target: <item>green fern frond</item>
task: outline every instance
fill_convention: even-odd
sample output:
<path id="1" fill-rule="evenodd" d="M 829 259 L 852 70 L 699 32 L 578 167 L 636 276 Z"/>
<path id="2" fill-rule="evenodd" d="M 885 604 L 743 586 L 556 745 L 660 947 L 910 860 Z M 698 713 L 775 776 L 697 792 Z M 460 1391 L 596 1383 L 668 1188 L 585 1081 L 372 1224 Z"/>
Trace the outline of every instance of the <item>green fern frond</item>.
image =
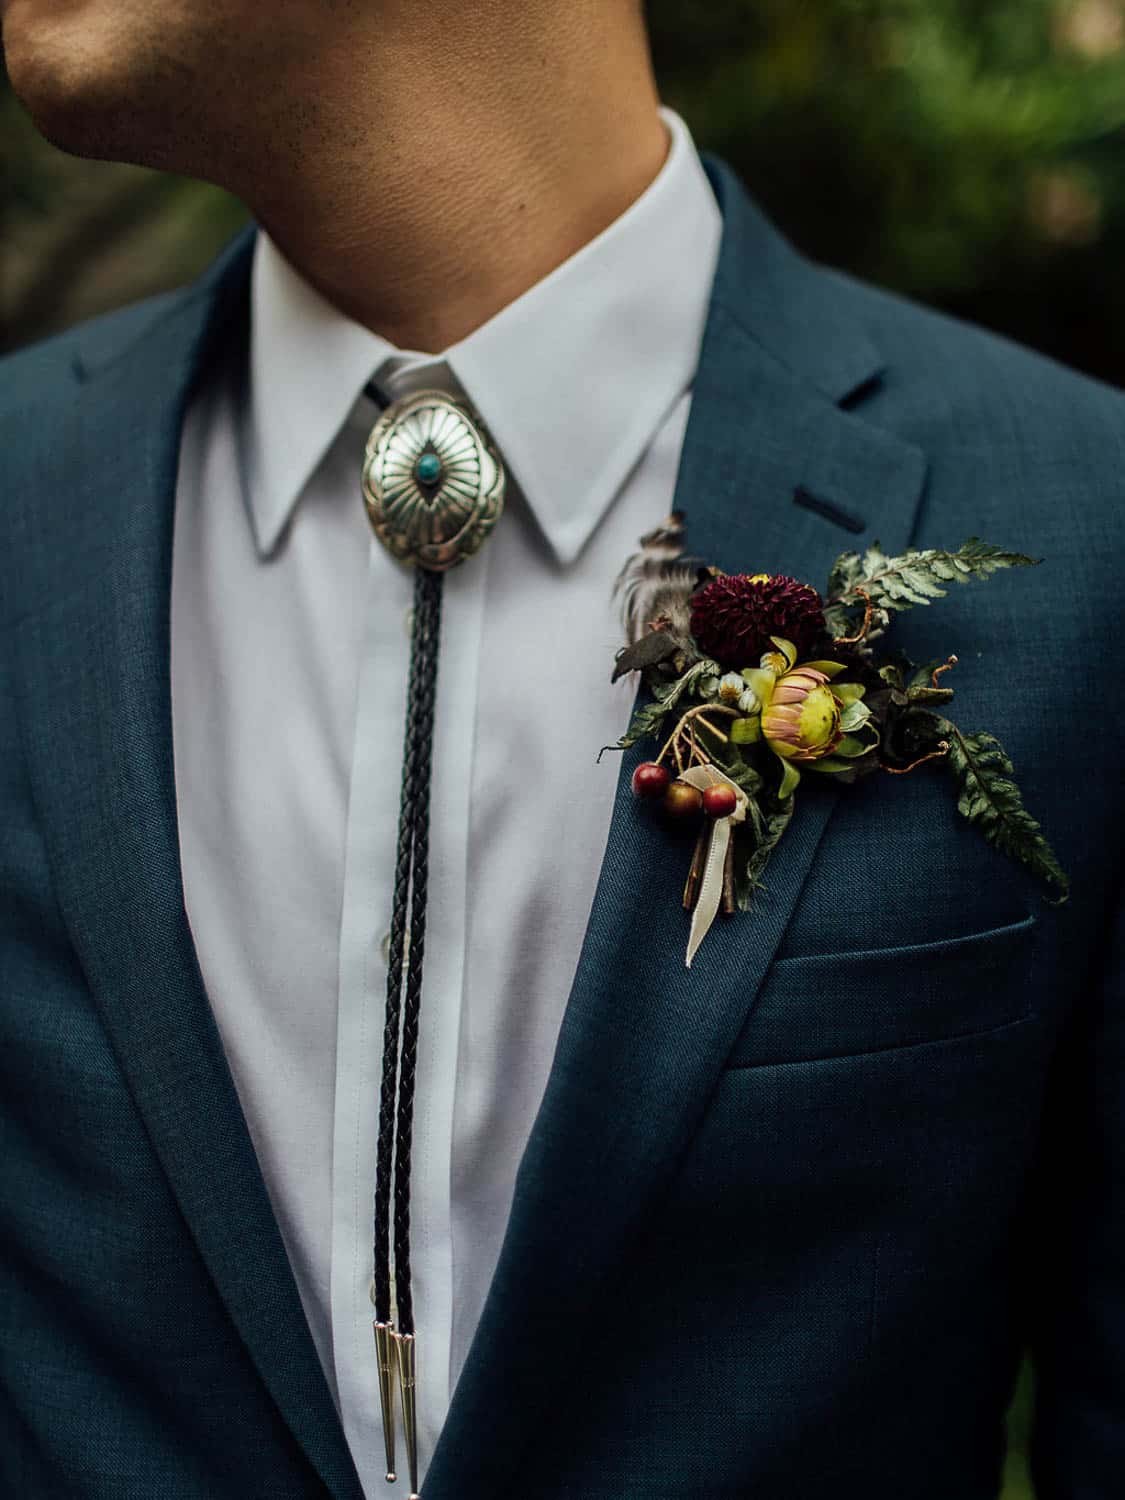
<path id="1" fill-rule="evenodd" d="M 862 557 L 856 553 L 845 553 L 838 559 L 829 580 L 828 607 L 855 608 L 861 606 L 864 593 L 876 609 L 899 611 L 930 603 L 948 593 L 947 584 L 987 578 L 1002 569 L 1037 565 L 1039 560 L 1005 550 L 971 536 L 956 552 L 939 549 L 911 550 L 899 556 L 886 556 L 877 541 Z"/>
<path id="2" fill-rule="evenodd" d="M 720 670 L 713 661 L 705 658 L 695 662 L 677 679 L 665 685 L 659 684 L 652 687 L 654 701 L 644 704 L 636 710 L 626 733 L 617 744 L 617 749 L 626 749 L 647 736 L 658 736 L 667 716 L 704 676 L 717 674 Z"/>
<path id="3" fill-rule="evenodd" d="M 1070 882 L 1039 825 L 1026 808 L 1014 779 L 1013 764 L 998 739 L 986 732 L 964 734 L 949 723 L 945 727 L 950 747 L 947 763 L 958 786 L 958 810 L 1000 851 L 1022 863 L 1041 879 L 1058 890 L 1060 903 L 1067 898 Z"/>

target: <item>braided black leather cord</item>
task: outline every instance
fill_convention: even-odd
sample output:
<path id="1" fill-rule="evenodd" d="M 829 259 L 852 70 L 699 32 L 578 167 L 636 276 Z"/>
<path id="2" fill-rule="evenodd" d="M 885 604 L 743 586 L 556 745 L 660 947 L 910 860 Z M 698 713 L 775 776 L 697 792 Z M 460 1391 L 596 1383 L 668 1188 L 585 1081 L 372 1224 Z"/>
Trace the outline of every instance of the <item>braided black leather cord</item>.
<path id="1" fill-rule="evenodd" d="M 404 738 L 401 789 L 389 948 L 381 1082 L 377 1134 L 374 1212 L 374 1301 L 377 1320 L 389 1323 L 391 1316 L 390 1212 L 393 1175 L 393 1139 L 398 1087 L 398 1069 L 404 954 L 413 841 L 416 738 L 413 732 L 415 684 L 417 675 L 418 635 L 413 631 L 412 638 Z"/>
<path id="2" fill-rule="evenodd" d="M 414 775 L 414 832 L 410 906 L 409 945 L 403 1014 L 399 1088 L 394 1157 L 394 1260 L 399 1332 L 414 1333 L 410 1252 L 410 1185 L 414 1104 L 427 904 L 429 812 L 436 689 L 441 619 L 442 575 L 418 570 L 415 593 L 414 639 L 417 645 L 417 670 L 413 730 L 415 752 Z"/>
<path id="3" fill-rule="evenodd" d="M 420 568 L 415 572 L 414 613 L 403 757 L 403 769 L 390 940 L 377 1143 L 374 1216 L 374 1279 L 376 1319 L 391 1322 L 390 1226 L 392 1183 L 394 1193 L 395 1285 L 399 1330 L 413 1333 L 409 1248 L 409 1199 L 413 1112 L 424 942 L 428 857 L 429 799 L 442 589 L 442 576 Z M 403 1016 L 404 966 L 406 970 L 405 1012 Z M 402 1036 L 402 1060 L 400 1069 L 400 1031 Z"/>

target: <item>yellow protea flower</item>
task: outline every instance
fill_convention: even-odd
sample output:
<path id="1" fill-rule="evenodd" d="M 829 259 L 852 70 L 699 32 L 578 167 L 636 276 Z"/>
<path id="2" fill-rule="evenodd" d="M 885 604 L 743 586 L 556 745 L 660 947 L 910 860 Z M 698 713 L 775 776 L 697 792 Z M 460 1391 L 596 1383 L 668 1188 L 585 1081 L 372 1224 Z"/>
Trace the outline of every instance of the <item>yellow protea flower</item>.
<path id="1" fill-rule="evenodd" d="M 762 712 L 762 733 L 766 742 L 775 753 L 788 759 L 807 761 L 817 759 L 833 750 L 841 738 L 841 706 L 828 685 L 830 680 L 821 670 L 802 665 L 778 678 L 768 705 Z"/>
<path id="2" fill-rule="evenodd" d="M 784 764 L 779 796 L 786 798 L 799 782 L 801 768 L 839 772 L 848 769 L 849 762 L 872 747 L 850 732 L 864 726 L 869 716 L 862 702 L 864 685 L 834 681 L 845 669 L 841 663 L 830 661 L 797 662 L 796 647 L 784 638 L 772 637 L 773 650 L 764 654 L 759 667 L 744 669 L 741 674 L 760 703 L 759 715 L 734 722 L 731 735 L 735 743 L 750 743 L 761 737 Z"/>

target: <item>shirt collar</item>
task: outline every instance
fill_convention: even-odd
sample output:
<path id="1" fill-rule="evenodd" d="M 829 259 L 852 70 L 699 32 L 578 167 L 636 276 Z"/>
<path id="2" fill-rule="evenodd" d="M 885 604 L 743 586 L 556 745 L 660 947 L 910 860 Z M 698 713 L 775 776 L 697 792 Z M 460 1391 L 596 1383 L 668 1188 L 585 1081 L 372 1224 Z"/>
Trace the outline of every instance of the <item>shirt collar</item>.
<path id="1" fill-rule="evenodd" d="M 577 556 L 666 416 L 693 380 L 721 235 L 721 215 L 685 123 L 671 109 L 660 109 L 670 135 L 669 153 L 657 177 L 620 217 L 538 283 L 440 356 L 411 356 L 410 364 L 446 364 L 480 413 L 555 555 L 564 564 Z M 252 272 L 249 403 L 242 435 L 246 489 L 257 545 L 263 555 L 274 549 L 304 488 L 349 416 L 367 380 L 387 359 L 403 352 L 332 307 L 286 262 L 267 235 L 259 233 Z M 356 454 L 357 494 L 362 457 Z"/>

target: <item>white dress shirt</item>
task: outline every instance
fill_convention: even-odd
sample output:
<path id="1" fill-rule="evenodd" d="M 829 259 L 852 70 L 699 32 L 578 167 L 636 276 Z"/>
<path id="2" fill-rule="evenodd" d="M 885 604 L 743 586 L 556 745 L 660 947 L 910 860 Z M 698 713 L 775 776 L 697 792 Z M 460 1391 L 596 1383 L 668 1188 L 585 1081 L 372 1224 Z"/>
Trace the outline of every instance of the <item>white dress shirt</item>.
<path id="1" fill-rule="evenodd" d="M 401 351 L 328 305 L 259 233 L 252 268 L 249 368 L 220 374 L 193 401 L 185 423 L 177 488 L 172 593 L 172 694 L 176 790 L 186 905 L 204 979 L 307 1316 L 367 1497 L 386 1495 L 370 1298 L 376 1122 L 409 640 L 412 577 L 373 539 L 360 497 L 364 440 L 377 414 L 362 386 Z M 425 1471 L 483 1305 L 505 1230 L 518 1165 L 543 1092 L 591 904 L 614 796 L 617 760 L 595 756 L 626 727 L 633 686 L 608 680 L 621 632 L 610 593 L 623 559 L 670 508 L 720 235 L 721 217 L 684 122 L 665 109 L 671 149 L 659 175 L 623 215 L 560 267 L 440 357 L 410 355 L 406 379 L 452 371 L 488 425 L 512 477 L 508 507 L 482 552 L 446 577 L 436 717 L 427 948 L 419 1052 L 411 1198 L 421 1466 Z"/>

